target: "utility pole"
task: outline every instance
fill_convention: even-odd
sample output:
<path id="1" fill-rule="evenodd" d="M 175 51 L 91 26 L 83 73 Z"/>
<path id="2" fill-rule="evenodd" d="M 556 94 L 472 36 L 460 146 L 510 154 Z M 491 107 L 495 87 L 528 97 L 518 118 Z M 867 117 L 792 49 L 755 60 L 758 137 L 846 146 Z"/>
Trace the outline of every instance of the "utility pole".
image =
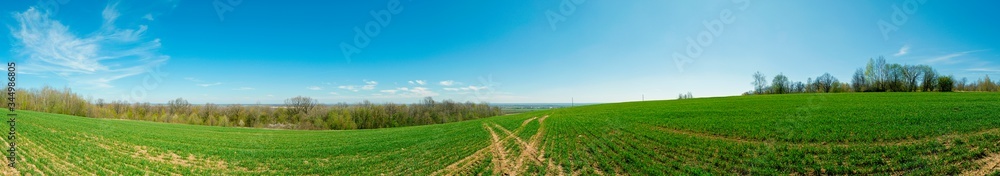
<path id="1" fill-rule="evenodd" d="M 575 100 L 572 96 L 571 99 L 571 107 L 575 107 Z"/>
<path id="2" fill-rule="evenodd" d="M 642 101 L 646 101 L 644 99 L 644 94 L 642 94 Z"/>

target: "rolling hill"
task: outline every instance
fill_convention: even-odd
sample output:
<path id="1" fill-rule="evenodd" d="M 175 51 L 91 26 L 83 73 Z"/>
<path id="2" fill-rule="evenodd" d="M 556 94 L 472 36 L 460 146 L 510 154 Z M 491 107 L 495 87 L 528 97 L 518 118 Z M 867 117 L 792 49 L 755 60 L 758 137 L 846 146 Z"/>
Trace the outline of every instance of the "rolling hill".
<path id="1" fill-rule="evenodd" d="M 493 174 L 588 175 L 593 174 L 690 174 L 713 173 L 762 174 L 967 174 L 980 175 L 998 172 L 1000 160 L 1000 93 L 845 93 L 841 94 L 793 94 L 634 102 L 593 105 L 532 112 L 444 124 L 369 130 L 325 131 L 275 130 L 218 127 L 90 118 L 25 111 L 20 111 L 17 125 L 19 161 L 16 170 L 6 167 L 0 169 L 5 174 L 138 175 L 204 175 L 209 174 L 264 175 L 381 175 L 465 175 L 474 173 Z"/>

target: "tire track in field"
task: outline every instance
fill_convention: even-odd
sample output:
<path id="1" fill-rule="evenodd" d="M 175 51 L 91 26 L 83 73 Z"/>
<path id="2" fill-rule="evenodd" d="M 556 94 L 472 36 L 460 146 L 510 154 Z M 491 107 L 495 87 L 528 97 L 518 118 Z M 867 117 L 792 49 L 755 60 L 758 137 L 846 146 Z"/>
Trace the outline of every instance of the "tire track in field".
<path id="1" fill-rule="evenodd" d="M 493 146 L 494 144 L 492 135 L 491 134 L 490 144 L 478 150 L 472 154 L 458 161 L 451 164 L 440 170 L 437 170 L 429 175 L 455 175 L 462 174 L 462 171 L 466 171 L 472 166 L 483 161 L 486 157 L 487 154 L 491 154 L 491 150 L 493 150 Z M 484 122 L 483 127 L 484 129 L 492 133 L 492 131 Z M 493 163 L 496 164 L 496 162 Z"/>
<path id="2" fill-rule="evenodd" d="M 498 129 L 504 132 L 510 137 L 516 140 L 518 144 L 520 144 L 522 150 L 519 156 L 513 161 L 514 163 L 512 164 L 514 173 L 522 173 L 526 171 L 525 162 L 527 161 L 537 165 L 548 169 L 548 165 L 543 162 L 545 159 L 543 155 L 540 155 L 541 152 L 538 148 L 541 138 L 544 134 L 545 129 L 542 123 L 547 116 L 543 116 L 539 121 L 539 127 L 534 135 L 526 142 L 519 137 L 517 137 L 517 133 L 512 132 L 495 123 L 493 125 Z M 525 121 L 522 126 L 526 125 L 529 121 Z"/>
<path id="3" fill-rule="evenodd" d="M 533 117 L 523 121 L 521 125 L 513 131 L 508 130 L 498 124 L 490 122 L 483 124 L 483 128 L 490 133 L 490 145 L 489 145 L 458 161 L 449 165 L 443 169 L 436 171 L 430 175 L 448 175 L 469 174 L 461 172 L 470 170 L 469 166 L 485 161 L 488 153 L 492 164 L 492 170 L 495 174 L 512 175 L 516 175 L 527 171 L 526 162 L 539 166 L 548 170 L 550 174 L 555 173 L 560 173 L 561 167 L 544 158 L 544 149 L 540 150 L 538 149 L 544 134 L 544 120 L 549 116 L 547 115 L 541 118 Z M 529 123 L 536 120 L 539 122 L 539 126 L 534 135 L 527 142 L 518 136 Z M 505 143 L 514 140 L 521 152 L 515 158 L 511 158 L 514 154 L 505 148 Z M 505 136 L 501 137 L 497 131 L 504 132 Z"/>
<path id="4" fill-rule="evenodd" d="M 431 175 L 451 175 L 458 172 L 469 169 L 468 167 L 470 167 L 475 164 L 481 162 L 481 161 L 489 151 L 491 148 L 487 146 L 460 160 L 447 166 L 444 169 L 433 172 Z M 538 117 L 532 117 L 522 122 L 522 125 L 518 128 L 514 130 L 519 132 L 524 129 L 522 128 Z M 485 123 L 483 125 L 485 130 L 491 131 Z M 506 138 L 501 140 L 506 140 Z"/>
<path id="5" fill-rule="evenodd" d="M 1000 153 L 994 153 L 983 158 L 978 160 L 974 163 L 982 163 L 979 169 L 966 171 L 960 175 L 987 175 L 1000 170 Z"/>
<path id="6" fill-rule="evenodd" d="M 495 173 L 505 173 L 505 174 L 510 172 L 508 167 L 506 166 L 507 162 L 506 157 L 507 153 L 503 145 L 503 141 L 501 141 L 495 131 L 487 125 L 484 125 L 490 133 L 492 141 L 490 146 L 492 153 L 494 157 L 491 158 L 491 162 L 494 166 L 493 171 Z"/>

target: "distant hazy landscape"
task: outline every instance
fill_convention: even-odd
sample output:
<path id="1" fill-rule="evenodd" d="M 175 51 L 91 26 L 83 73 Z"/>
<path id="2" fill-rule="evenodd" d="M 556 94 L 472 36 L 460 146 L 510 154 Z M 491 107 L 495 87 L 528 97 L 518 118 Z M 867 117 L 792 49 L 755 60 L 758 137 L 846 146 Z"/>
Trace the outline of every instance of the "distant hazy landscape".
<path id="1" fill-rule="evenodd" d="M 758 0 L 688 1 L 417 1 L 395 0 L 356 1 L 130 0 L 96 1 L 43 0 L 25 1 L 0 1 L 0 59 L 7 61 L 7 86 L 0 99 L 6 106 L 0 175 L 479 175 L 1000 175 L 1000 31 L 1000 1 L 856 0 L 767 1 Z"/>

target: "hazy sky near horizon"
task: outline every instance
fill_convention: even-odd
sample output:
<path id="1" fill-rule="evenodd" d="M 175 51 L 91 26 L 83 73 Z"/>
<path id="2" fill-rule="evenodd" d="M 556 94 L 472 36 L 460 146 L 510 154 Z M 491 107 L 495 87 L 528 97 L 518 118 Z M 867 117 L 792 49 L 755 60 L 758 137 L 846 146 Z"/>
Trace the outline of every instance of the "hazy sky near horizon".
<path id="1" fill-rule="evenodd" d="M 891 63 L 931 65 L 941 73 L 975 80 L 987 74 L 1000 75 L 1000 22 L 1000 2 L 985 0 L 955 1 L 921 0 L 866 1 L 860 0 L 789 1 L 753 0 L 698 1 L 694 0 L 646 1 L 572 0 L 554 1 L 429 1 L 419 0 L 331 1 L 250 1 L 228 0 L 202 1 L 172 0 L 131 1 L 41 1 L 0 1 L 0 21 L 4 22 L 1 58 L 18 62 L 20 88 L 68 87 L 81 94 L 99 98 L 161 103 L 180 96 L 194 103 L 279 103 L 292 96 L 310 96 L 324 103 L 361 101 L 410 103 L 427 96 L 437 99 L 510 103 L 559 102 L 613 102 L 676 98 L 679 93 L 691 92 L 697 97 L 738 95 L 753 88 L 751 75 L 758 70 L 770 78 L 781 72 L 796 82 L 828 72 L 842 81 L 849 81 L 854 70 L 863 66 L 868 59 L 883 56 Z"/>

